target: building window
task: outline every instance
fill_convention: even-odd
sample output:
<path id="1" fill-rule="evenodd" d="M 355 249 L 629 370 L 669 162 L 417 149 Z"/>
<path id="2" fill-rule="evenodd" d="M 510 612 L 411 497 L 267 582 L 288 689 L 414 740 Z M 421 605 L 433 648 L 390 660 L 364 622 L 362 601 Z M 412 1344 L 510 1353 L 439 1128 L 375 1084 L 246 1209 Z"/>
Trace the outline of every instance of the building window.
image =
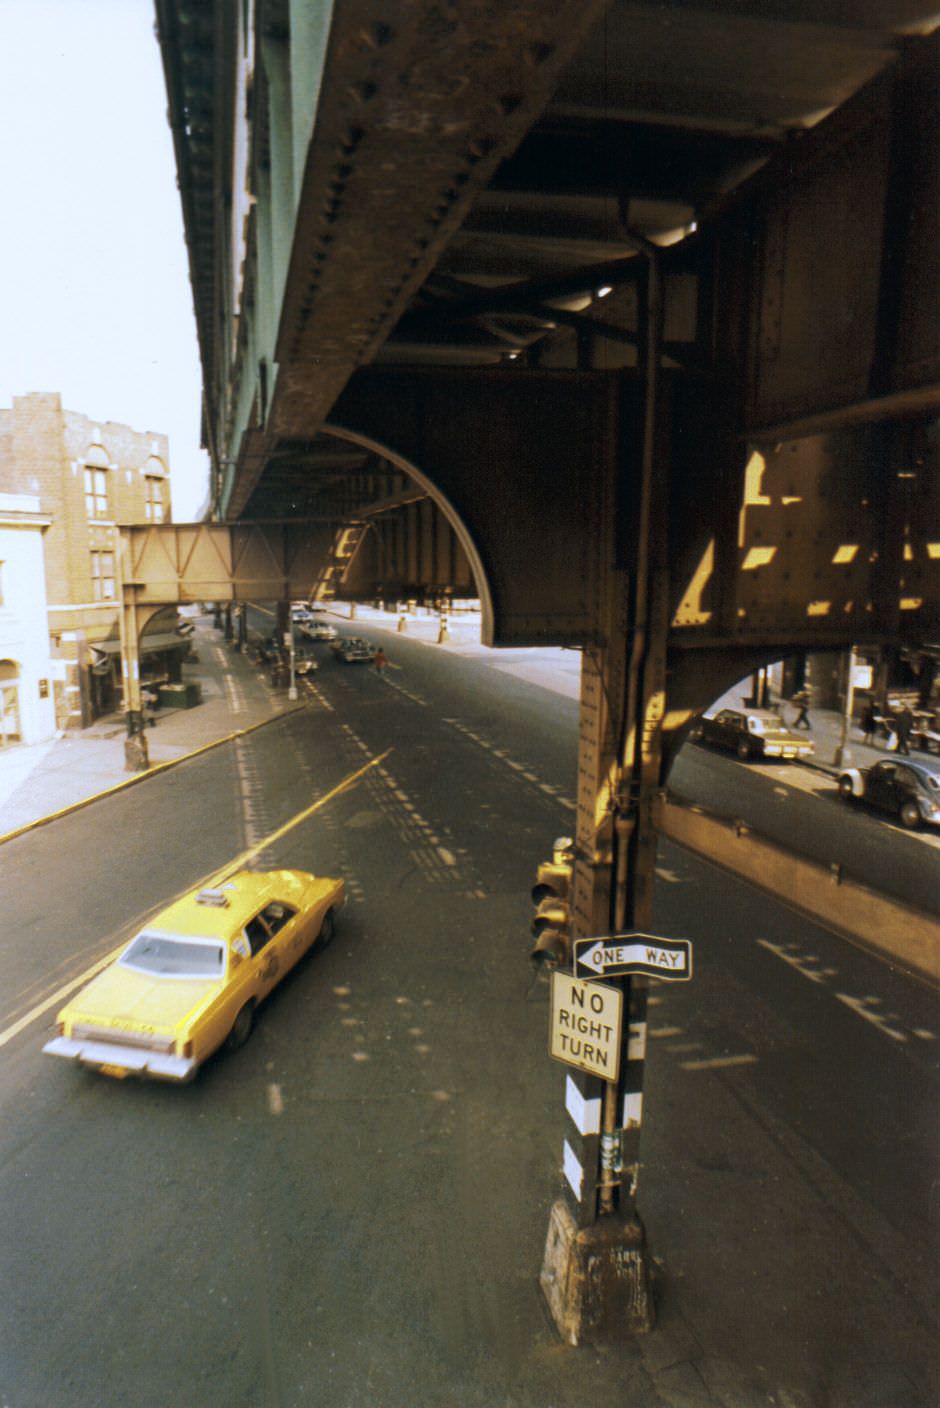
<path id="1" fill-rule="evenodd" d="M 114 556 L 113 552 L 93 551 L 91 556 L 92 596 L 95 601 L 115 599 Z"/>
<path id="2" fill-rule="evenodd" d="M 84 471 L 86 514 L 89 519 L 106 519 L 108 515 L 107 470 L 93 467 L 86 467 Z"/>
<path id="3" fill-rule="evenodd" d="M 164 484 L 162 479 L 148 476 L 145 480 L 146 507 L 146 518 L 148 522 L 159 523 L 164 522 Z"/>

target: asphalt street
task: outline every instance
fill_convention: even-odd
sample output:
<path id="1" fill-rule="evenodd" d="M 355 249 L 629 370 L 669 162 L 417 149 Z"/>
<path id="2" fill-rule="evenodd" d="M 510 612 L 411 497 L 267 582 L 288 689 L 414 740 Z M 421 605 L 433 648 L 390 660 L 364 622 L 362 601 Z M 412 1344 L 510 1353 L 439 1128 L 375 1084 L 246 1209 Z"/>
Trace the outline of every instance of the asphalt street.
<path id="1" fill-rule="evenodd" d="M 536 1287 L 550 1205 L 560 1190 L 564 1071 L 547 1052 L 547 987 L 528 967 L 531 872 L 574 816 L 576 703 L 489 665 L 396 640 L 387 676 L 334 662 L 325 649 L 302 711 L 0 848 L 5 939 L 2 949 L 0 1236 L 8 1288 L 0 1341 L 0 1399 L 11 1408 L 164 1408 L 168 1404 L 416 1408 L 561 1408 L 595 1402 L 736 1408 L 927 1408 L 937 1402 L 937 1053 L 940 1023 L 935 993 L 673 846 L 660 853 L 656 926 L 695 943 L 695 981 L 653 989 L 640 1203 L 657 1266 L 660 1325 L 650 1337 L 610 1348 L 573 1350 L 559 1343 Z M 108 1081 L 40 1055 L 56 1007 L 51 1001 L 154 909 L 281 825 L 387 749 L 385 762 L 261 853 L 258 862 L 344 875 L 351 896 L 332 948 L 305 961 L 264 1006 L 249 1044 L 208 1064 L 192 1087 Z M 726 762 L 698 749 L 690 767 L 726 769 Z"/>

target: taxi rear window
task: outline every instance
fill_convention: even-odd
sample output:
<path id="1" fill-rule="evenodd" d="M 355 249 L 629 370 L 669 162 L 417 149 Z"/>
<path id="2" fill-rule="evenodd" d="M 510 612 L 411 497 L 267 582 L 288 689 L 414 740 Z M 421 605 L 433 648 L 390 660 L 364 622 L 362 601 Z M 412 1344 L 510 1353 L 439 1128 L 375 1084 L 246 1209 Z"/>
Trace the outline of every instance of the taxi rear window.
<path id="1" fill-rule="evenodd" d="M 119 965 L 156 976 L 192 978 L 220 978 L 224 970 L 224 945 L 210 940 L 195 940 L 144 932 L 135 938 L 119 960 Z"/>

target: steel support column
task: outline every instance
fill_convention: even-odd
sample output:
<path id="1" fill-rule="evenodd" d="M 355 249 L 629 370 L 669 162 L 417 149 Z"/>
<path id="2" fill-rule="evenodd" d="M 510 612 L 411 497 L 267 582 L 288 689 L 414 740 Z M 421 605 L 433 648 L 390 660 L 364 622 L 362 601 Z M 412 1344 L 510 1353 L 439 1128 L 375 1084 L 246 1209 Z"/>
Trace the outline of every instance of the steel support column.
<path id="1" fill-rule="evenodd" d="M 579 743 L 579 784 L 574 893 L 574 933 L 579 938 L 651 926 L 656 847 L 654 808 L 660 780 L 662 722 L 665 714 L 668 602 L 665 414 L 659 374 L 662 334 L 662 293 L 656 250 L 642 244 L 647 257 L 644 424 L 634 532 L 620 565 L 614 559 L 614 541 L 606 542 L 609 567 L 600 580 L 596 609 L 600 649 L 584 652 Z M 566 1109 L 571 1123 L 563 1161 L 568 1191 L 551 1212 L 541 1283 L 558 1328 L 569 1342 L 651 1329 L 654 1313 L 645 1235 L 636 1205 L 646 1032 L 647 981 L 636 977 L 621 980 L 624 1016 L 618 1080 L 604 1081 L 571 1073 L 566 1083 Z M 605 512 L 604 523 L 613 524 L 616 515 Z"/>
<path id="2" fill-rule="evenodd" d="M 145 731 L 140 673 L 140 657 L 139 640 L 142 623 L 138 618 L 139 611 L 134 583 L 130 573 L 130 547 L 128 534 L 121 530 L 117 547 L 117 586 L 120 602 L 120 617 L 119 621 L 123 691 L 123 707 L 126 727 L 125 750 L 125 769 L 132 772 L 146 770 L 149 766 L 149 751 Z M 153 615 L 152 607 L 145 615 Z"/>

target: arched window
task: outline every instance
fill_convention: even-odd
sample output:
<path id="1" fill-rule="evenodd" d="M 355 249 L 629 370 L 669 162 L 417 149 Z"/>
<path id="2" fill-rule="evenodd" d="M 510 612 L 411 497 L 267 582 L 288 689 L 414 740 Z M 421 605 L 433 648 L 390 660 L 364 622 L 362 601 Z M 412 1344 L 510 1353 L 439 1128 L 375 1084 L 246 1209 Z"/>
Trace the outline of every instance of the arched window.
<path id="1" fill-rule="evenodd" d="M 86 514 L 89 519 L 107 519 L 109 515 L 108 496 L 108 457 L 102 445 L 92 445 L 88 449 L 84 458 L 84 483 Z"/>
<path id="2" fill-rule="evenodd" d="M 143 467 L 145 495 L 145 507 L 146 521 L 154 523 L 162 523 L 166 516 L 166 470 L 161 458 L 152 454 Z"/>

